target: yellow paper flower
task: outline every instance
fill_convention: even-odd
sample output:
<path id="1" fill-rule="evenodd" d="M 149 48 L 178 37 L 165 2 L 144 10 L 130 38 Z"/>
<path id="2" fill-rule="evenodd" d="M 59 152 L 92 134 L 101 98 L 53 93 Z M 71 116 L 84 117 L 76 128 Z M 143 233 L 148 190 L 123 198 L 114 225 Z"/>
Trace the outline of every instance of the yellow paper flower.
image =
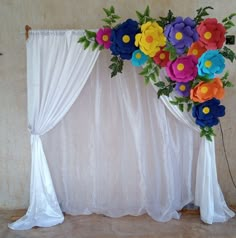
<path id="1" fill-rule="evenodd" d="M 162 47 L 166 45 L 166 38 L 163 32 L 163 29 L 158 23 L 149 21 L 141 26 L 141 33 L 136 34 L 135 39 L 135 46 L 140 48 L 141 51 L 147 55 L 151 56 L 149 57 L 154 57 L 159 50 L 160 52 L 160 47 Z"/>

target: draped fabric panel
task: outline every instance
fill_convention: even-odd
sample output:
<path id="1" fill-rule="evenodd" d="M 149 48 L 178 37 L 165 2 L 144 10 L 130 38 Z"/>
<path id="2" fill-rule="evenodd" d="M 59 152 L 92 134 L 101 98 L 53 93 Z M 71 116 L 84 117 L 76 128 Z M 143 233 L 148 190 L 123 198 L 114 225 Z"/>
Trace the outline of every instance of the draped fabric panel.
<path id="1" fill-rule="evenodd" d="M 82 46 L 76 42 L 83 31 L 69 31 L 33 31 L 27 43 L 28 114 L 29 128 L 31 135 L 32 161 L 30 203 L 29 209 L 24 217 L 9 225 L 10 229 L 21 230 L 29 229 L 35 226 L 49 227 L 63 222 L 63 216 L 62 211 L 74 215 L 97 213 L 113 217 L 118 217 L 129 214 L 136 215 L 147 213 L 154 219 L 158 221 L 167 221 L 173 218 L 178 219 L 181 215 L 177 212 L 191 201 L 200 206 L 202 220 L 210 224 L 217 221 L 223 222 L 233 216 L 233 212 L 228 209 L 218 184 L 215 166 L 214 143 L 210 144 L 206 141 L 200 139 L 198 132 L 186 125 L 192 121 L 165 102 L 157 99 L 155 91 L 151 85 L 145 85 L 136 68 L 132 67 L 129 62 L 125 62 L 123 73 L 111 80 L 109 66 L 110 53 L 106 51 L 102 52 L 97 62 L 98 52 L 84 51 Z"/>
<path id="2" fill-rule="evenodd" d="M 145 85 L 142 77 L 139 76 L 137 70 L 127 63 L 122 74 L 113 79 L 110 78 L 110 71 L 108 67 L 110 56 L 108 52 L 102 52 L 83 90 L 69 112 L 57 126 L 43 137 L 43 143 L 60 205 L 64 212 L 76 215 L 96 213 L 114 217 L 120 217 L 128 214 L 135 215 L 147 213 L 157 221 L 167 221 L 173 218 L 180 218 L 178 211 L 184 206 L 194 200 L 195 180 L 197 157 L 197 152 L 199 148 L 199 135 L 174 118 L 165 107 L 162 102 L 157 100 L 156 94 L 151 85 Z"/>
<path id="3" fill-rule="evenodd" d="M 77 43 L 78 38 L 83 34 L 83 31 L 32 31 L 27 44 L 27 76 L 28 98 L 28 127 L 31 134 L 31 145 L 32 165 L 30 191 L 30 205 L 25 216 L 14 223 L 9 224 L 9 228 L 17 230 L 23 230 L 32 228 L 34 226 L 49 227 L 63 222 L 64 218 L 58 203 L 44 151 L 41 140 L 41 136 L 51 130 L 66 114 L 82 90 L 95 63 L 99 53 L 98 52 L 84 51 L 82 46 Z"/>
<path id="4" fill-rule="evenodd" d="M 158 101 L 155 92 L 150 85 L 144 86 L 143 78 L 138 75 L 138 71 L 127 62 L 122 74 L 113 79 L 110 78 L 110 72 L 108 68 L 110 56 L 108 52 L 102 52 L 83 91 L 71 109 L 69 113 L 56 128 L 44 137 L 44 143 L 49 159 L 50 170 L 57 183 L 55 184 L 61 206 L 64 211 L 73 215 L 100 213 L 113 217 L 117 217 L 128 214 L 137 215 L 145 212 L 158 221 L 167 221 L 173 218 L 179 218 L 178 210 L 191 202 L 201 207 L 201 219 L 209 224 L 219 221 L 225 221 L 234 215 L 225 205 L 223 197 L 219 197 L 220 190 L 214 170 L 215 166 L 215 155 L 214 142 L 209 142 L 199 136 L 199 130 L 188 113 L 183 113 L 176 107 L 169 103 L 168 97 Z M 50 160 L 56 154 L 59 160 L 56 168 L 54 160 Z M 54 143 L 55 138 L 60 138 L 59 146 Z M 208 183 L 206 179 L 209 174 L 212 179 Z M 212 193 L 210 188 L 215 188 L 217 192 Z M 180 122 L 176 121 L 175 116 Z"/>
<path id="5" fill-rule="evenodd" d="M 201 219 L 206 223 L 211 224 L 215 222 L 223 222 L 234 216 L 234 212 L 229 209 L 226 204 L 220 187 L 218 182 L 217 175 L 215 156 L 215 148 L 214 137 L 212 142 L 208 141 L 205 137 L 201 138 L 200 147 L 198 154 L 197 164 L 196 165 L 197 169 L 196 174 L 196 183 L 194 203 L 201 208 L 200 209 Z M 173 93 L 169 98 L 165 96 L 160 97 L 162 101 L 172 114 L 179 120 L 183 122 L 187 126 L 200 133 L 200 129 L 195 123 L 193 118 L 190 113 L 186 112 L 187 111 L 181 112 L 177 107 L 170 103 L 170 100 L 174 100 L 174 96 L 178 96 Z M 160 73 L 160 80 L 164 80 L 166 75 L 164 69 Z M 155 90 L 158 89 L 152 84 Z"/>

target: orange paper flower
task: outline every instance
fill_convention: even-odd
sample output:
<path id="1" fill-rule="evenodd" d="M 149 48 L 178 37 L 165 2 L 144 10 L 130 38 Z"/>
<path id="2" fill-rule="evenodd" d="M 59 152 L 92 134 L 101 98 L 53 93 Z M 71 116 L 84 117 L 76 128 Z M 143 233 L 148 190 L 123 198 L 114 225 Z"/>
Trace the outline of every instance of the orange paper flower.
<path id="1" fill-rule="evenodd" d="M 203 53 L 207 50 L 204 46 L 203 47 L 199 41 L 198 42 L 194 42 L 190 47 L 188 51 L 187 55 L 194 55 L 196 58 L 200 58 Z"/>
<path id="2" fill-rule="evenodd" d="M 213 98 L 222 99 L 224 96 L 224 90 L 222 82 L 220 78 L 214 78 L 212 81 L 208 82 L 201 82 L 190 91 L 190 98 L 195 102 L 199 102 L 201 103 L 209 100 Z"/>

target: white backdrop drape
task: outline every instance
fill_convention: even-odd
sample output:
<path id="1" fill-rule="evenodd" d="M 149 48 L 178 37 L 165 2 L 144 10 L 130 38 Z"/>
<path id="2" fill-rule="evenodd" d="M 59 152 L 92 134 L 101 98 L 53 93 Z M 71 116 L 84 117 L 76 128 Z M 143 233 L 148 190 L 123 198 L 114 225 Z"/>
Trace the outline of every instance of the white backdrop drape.
<path id="1" fill-rule="evenodd" d="M 179 219 L 179 210 L 191 201 L 200 206 L 202 220 L 208 223 L 225 221 L 235 214 L 227 208 L 217 180 L 214 144 L 200 139 L 197 132 L 172 116 L 171 112 L 181 120 L 187 118 L 163 98 L 164 103 L 156 98 L 156 94 L 151 85 L 145 86 L 142 78 L 138 75 L 137 70 L 127 63 L 122 74 L 111 80 L 108 66 L 110 57 L 108 52 L 102 52 L 97 62 L 98 52 L 84 51 L 82 46 L 76 42 L 83 31 L 67 31 L 35 31 L 31 32 L 27 45 L 28 111 L 29 128 L 31 133 L 32 161 L 30 205 L 26 215 L 16 222 L 8 225 L 12 229 L 29 229 L 35 226 L 51 226 L 63 222 L 62 211 L 72 214 L 89 214 L 94 213 L 103 214 L 113 217 L 117 217 L 129 214 L 136 215 L 147 213 L 157 221 L 167 221 L 173 218 Z M 191 118 L 184 120 L 191 125 Z"/>

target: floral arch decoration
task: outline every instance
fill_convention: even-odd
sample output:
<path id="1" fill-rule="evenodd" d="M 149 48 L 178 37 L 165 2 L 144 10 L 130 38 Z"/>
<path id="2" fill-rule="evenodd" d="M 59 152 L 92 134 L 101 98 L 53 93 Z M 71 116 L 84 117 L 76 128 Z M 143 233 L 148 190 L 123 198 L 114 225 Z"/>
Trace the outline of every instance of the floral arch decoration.
<path id="1" fill-rule="evenodd" d="M 196 124 L 200 127 L 201 131 L 200 135 L 205 137 L 210 141 L 215 134 L 212 127 L 219 123 L 219 117 L 225 116 L 225 107 L 219 103 L 224 96 L 226 87 L 231 87 L 234 85 L 228 79 L 229 73 L 225 69 L 225 58 L 233 62 L 236 58 L 236 54 L 229 48 L 225 46 L 227 31 L 234 26 L 232 19 L 236 14 L 234 13 L 223 19 L 221 24 L 216 18 L 205 18 L 209 15 L 208 10 L 213 9 L 212 7 L 199 8 L 195 17 L 193 18 L 188 17 L 184 18 L 180 16 L 176 17 L 170 9 L 167 16 L 156 19 L 151 17 L 149 6 L 147 6 L 143 14 L 136 10 L 138 21 L 129 18 L 125 21 L 117 24 L 117 20 L 121 18 L 116 14 L 113 5 L 108 9 L 103 9 L 107 17 L 101 20 L 105 23 L 97 32 L 85 30 L 85 34 L 77 41 L 84 45 L 84 49 L 90 48 L 94 49 L 109 49 L 112 55 L 110 67 L 112 77 L 122 72 L 124 60 L 130 60 L 133 66 L 141 67 L 140 75 L 144 77 L 146 83 L 152 82 L 158 89 L 157 94 L 158 98 L 162 95 L 170 96 L 170 93 L 174 92 L 176 96 L 169 101 L 180 108 L 181 111 L 191 111 Z M 159 76 L 160 70 L 165 70 L 166 74 L 165 80 L 160 81 Z"/>

